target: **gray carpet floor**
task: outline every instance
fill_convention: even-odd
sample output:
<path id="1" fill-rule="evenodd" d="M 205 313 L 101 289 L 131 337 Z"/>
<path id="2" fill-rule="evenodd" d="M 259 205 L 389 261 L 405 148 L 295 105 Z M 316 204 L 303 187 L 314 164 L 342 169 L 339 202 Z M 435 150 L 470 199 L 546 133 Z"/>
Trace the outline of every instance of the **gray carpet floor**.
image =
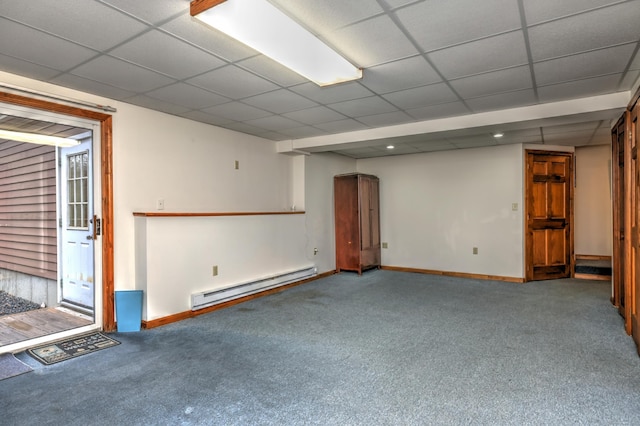
<path id="1" fill-rule="evenodd" d="M 199 425 L 463 425 L 583 424 L 640 425 L 640 359 L 631 338 L 624 333 L 621 318 L 609 302 L 610 284 L 596 281 L 562 280 L 519 284 L 461 279 L 385 271 L 370 271 L 360 277 L 346 272 L 213 313 L 147 331 L 111 335 L 123 344 L 51 366 L 43 366 L 23 353 L 17 356 L 33 367 L 35 371 L 0 382 L 0 423 L 8 425 L 56 424 Z"/>

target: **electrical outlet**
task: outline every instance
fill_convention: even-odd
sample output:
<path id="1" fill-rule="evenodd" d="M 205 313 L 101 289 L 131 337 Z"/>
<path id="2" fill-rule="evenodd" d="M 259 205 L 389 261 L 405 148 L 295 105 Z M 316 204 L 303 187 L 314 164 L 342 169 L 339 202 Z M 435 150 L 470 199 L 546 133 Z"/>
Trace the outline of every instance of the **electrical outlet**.
<path id="1" fill-rule="evenodd" d="M 237 160 L 235 160 L 234 165 L 235 170 L 239 170 L 239 161 Z"/>
<path id="2" fill-rule="evenodd" d="M 157 202 L 157 210 L 164 210 L 165 207 L 165 203 L 164 199 L 158 199 Z"/>
<path id="3" fill-rule="evenodd" d="M 212 268 L 212 274 L 213 276 L 217 276 L 218 274 L 218 266 L 216 265 L 215 264 Z"/>
<path id="4" fill-rule="evenodd" d="M 383 249 L 387 249 L 388 247 L 388 243 L 386 242 L 382 242 L 382 247 Z"/>
<path id="5" fill-rule="evenodd" d="M 512 203 L 512 211 L 518 211 L 518 203 Z"/>
<path id="6" fill-rule="evenodd" d="M 478 254 L 478 249 L 477 247 L 473 247 L 473 254 L 476 255 Z"/>

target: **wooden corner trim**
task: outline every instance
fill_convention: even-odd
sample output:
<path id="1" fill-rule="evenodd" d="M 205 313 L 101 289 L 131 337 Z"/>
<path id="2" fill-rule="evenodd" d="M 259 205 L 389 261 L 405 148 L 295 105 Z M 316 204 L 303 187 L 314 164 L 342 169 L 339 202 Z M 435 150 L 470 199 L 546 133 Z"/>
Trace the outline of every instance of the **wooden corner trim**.
<path id="1" fill-rule="evenodd" d="M 525 283 L 525 278 L 492 275 L 468 273 L 447 271 L 400 267 L 394 266 L 381 266 L 381 269 L 386 270 L 402 272 L 407 272 L 454 277 L 463 278 L 509 282 L 518 283 Z"/>
<path id="2" fill-rule="evenodd" d="M 186 319 L 191 318 L 233 306 L 244 302 L 276 293 L 313 281 L 335 274 L 335 271 L 329 271 L 309 278 L 291 283 L 278 287 L 225 302 L 211 306 L 195 311 L 186 311 L 148 321 L 142 320 L 142 328 L 147 329 L 155 328 Z"/>

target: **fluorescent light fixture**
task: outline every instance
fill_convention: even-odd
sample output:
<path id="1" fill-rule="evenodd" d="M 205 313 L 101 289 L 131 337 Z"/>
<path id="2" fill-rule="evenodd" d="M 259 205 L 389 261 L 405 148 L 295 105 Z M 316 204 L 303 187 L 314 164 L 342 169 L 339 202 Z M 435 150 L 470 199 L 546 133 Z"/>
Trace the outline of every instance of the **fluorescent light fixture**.
<path id="1" fill-rule="evenodd" d="M 5 139 L 20 142 L 24 142 L 45 145 L 50 145 L 60 147 L 68 147 L 77 146 L 80 142 L 71 138 L 66 138 L 28 133 L 19 132 L 4 130 L 0 129 L 0 139 Z"/>
<path id="2" fill-rule="evenodd" d="M 500 138 L 504 136 L 504 133 L 500 132 L 497 132 L 493 134 L 493 137 L 496 138 Z"/>
<path id="3" fill-rule="evenodd" d="M 395 148 L 394 145 L 388 145 L 386 148 L 390 150 L 394 149 Z"/>
<path id="4" fill-rule="evenodd" d="M 362 70 L 353 65 L 296 22 L 266 0 L 192 0 L 189 13 L 194 17 L 265 55 L 321 86 L 325 86 L 362 78 Z"/>

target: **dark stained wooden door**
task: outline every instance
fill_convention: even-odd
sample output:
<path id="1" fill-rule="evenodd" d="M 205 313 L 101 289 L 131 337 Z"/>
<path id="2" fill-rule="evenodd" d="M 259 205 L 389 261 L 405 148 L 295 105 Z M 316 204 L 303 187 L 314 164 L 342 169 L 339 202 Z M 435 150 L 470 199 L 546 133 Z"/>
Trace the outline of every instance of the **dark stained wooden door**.
<path id="1" fill-rule="evenodd" d="M 628 203 L 627 184 L 628 174 L 625 170 L 628 160 L 628 136 L 629 115 L 625 112 L 612 130 L 613 188 L 613 289 L 612 302 L 618 309 L 621 315 L 625 317 L 625 290 L 628 279 L 626 272 L 628 265 L 626 258 L 630 249 L 630 242 L 626 236 L 628 229 L 626 218 Z"/>
<path id="2" fill-rule="evenodd" d="M 637 273 L 640 269 L 640 215 L 639 211 L 640 203 L 640 166 L 638 156 L 638 142 L 640 138 L 638 134 L 638 125 L 639 105 L 637 101 L 635 105 L 631 110 L 629 132 L 631 155 L 632 181 L 631 182 L 632 188 L 630 216 L 631 222 L 631 231 L 632 237 L 630 267 L 628 272 L 630 276 L 630 284 L 626 296 L 626 311 L 627 315 L 625 323 L 627 332 L 632 335 L 640 355 L 640 324 L 638 316 L 638 308 L 640 305 L 640 274 Z"/>
<path id="3" fill-rule="evenodd" d="M 572 276 L 573 241 L 572 226 L 572 182 L 573 154 L 567 153 L 532 151 L 527 151 L 526 196 L 527 209 L 526 248 L 526 281 L 565 278 Z"/>

